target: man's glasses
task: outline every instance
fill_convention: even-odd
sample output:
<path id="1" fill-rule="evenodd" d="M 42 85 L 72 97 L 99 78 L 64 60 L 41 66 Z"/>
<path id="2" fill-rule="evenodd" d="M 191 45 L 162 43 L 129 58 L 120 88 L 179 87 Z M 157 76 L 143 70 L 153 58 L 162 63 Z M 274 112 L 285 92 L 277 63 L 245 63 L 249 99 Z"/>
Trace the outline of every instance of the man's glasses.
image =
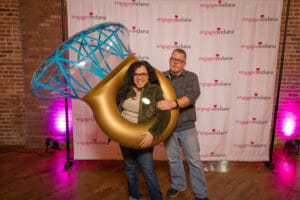
<path id="1" fill-rule="evenodd" d="M 182 64 L 186 62 L 183 60 L 178 59 L 174 58 L 171 57 L 169 61 L 176 64 L 177 63 Z"/>
<path id="2" fill-rule="evenodd" d="M 147 76 L 149 74 L 147 73 L 134 73 L 134 77 L 136 78 L 137 77 L 142 77 L 143 78 Z"/>

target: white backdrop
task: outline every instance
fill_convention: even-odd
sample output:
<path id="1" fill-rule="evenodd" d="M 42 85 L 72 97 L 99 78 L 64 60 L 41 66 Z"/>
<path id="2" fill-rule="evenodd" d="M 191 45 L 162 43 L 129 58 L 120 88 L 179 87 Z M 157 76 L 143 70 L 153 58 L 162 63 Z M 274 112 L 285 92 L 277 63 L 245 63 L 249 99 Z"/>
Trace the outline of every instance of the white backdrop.
<path id="1" fill-rule="evenodd" d="M 105 22 L 118 22 L 124 24 L 130 32 L 130 47 L 139 59 L 147 60 L 159 70 L 167 70 L 169 57 L 173 48 L 183 48 L 188 54 L 186 69 L 198 74 L 201 93 L 196 105 L 197 109 L 197 127 L 201 151 L 200 155 L 202 160 L 266 161 L 269 159 L 269 148 L 271 136 L 272 108 L 280 30 L 280 24 L 282 8 L 282 0 L 233 0 L 229 1 L 221 0 L 142 0 L 67 0 L 68 14 L 68 25 L 69 36 L 94 25 Z M 95 121 L 91 110 L 86 104 L 78 100 L 73 100 L 73 109 L 74 159 L 121 159 L 119 147 L 115 142 L 107 144 L 107 136 L 100 130 Z M 165 159 L 164 148 L 162 144 L 155 147 L 155 159 Z"/>

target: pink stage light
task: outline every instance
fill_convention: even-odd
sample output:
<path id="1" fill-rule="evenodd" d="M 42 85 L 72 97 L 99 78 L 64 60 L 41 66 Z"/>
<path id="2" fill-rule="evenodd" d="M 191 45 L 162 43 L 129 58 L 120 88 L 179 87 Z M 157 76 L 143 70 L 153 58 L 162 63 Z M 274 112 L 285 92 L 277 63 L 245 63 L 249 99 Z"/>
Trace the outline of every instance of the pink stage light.
<path id="1" fill-rule="evenodd" d="M 58 135 L 65 134 L 66 132 L 66 120 L 65 103 L 64 99 L 59 99 L 61 100 L 56 100 L 52 102 L 48 115 L 48 123 L 49 131 L 50 129 L 52 135 Z M 68 108 L 69 130 L 72 130 L 72 109 L 71 100 L 68 100 Z"/>
<path id="2" fill-rule="evenodd" d="M 278 131 L 281 137 L 285 140 L 295 139 L 300 132 L 300 107 L 299 103 L 290 99 L 285 102 L 282 102 L 281 106 L 278 113 Z"/>
<path id="3" fill-rule="evenodd" d="M 55 125 L 56 129 L 60 132 L 65 132 L 66 130 L 66 119 L 65 110 L 59 110 L 57 114 L 57 116 L 55 120 Z M 70 115 L 68 116 L 71 117 Z M 68 113 L 70 114 L 70 112 Z"/>
<path id="4" fill-rule="evenodd" d="M 296 115 L 295 115 L 292 113 L 287 113 L 283 120 L 282 129 L 283 132 L 286 137 L 290 137 L 295 134 L 294 133 L 296 128 Z"/>

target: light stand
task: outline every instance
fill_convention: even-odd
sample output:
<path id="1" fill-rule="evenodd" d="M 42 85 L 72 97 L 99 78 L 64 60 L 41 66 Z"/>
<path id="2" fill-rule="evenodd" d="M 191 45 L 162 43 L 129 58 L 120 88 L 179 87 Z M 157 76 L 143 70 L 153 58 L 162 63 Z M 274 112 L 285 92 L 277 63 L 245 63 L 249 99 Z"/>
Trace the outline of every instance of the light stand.
<path id="1" fill-rule="evenodd" d="M 265 162 L 265 165 L 272 170 L 276 168 L 275 167 L 272 162 L 273 162 L 273 153 L 275 134 L 276 127 L 278 108 L 280 93 L 280 91 L 282 75 L 283 68 L 284 56 L 286 40 L 287 30 L 289 14 L 290 4 L 290 0 L 288 0 L 287 4 L 286 15 L 285 29 L 284 30 L 283 43 L 281 55 L 280 65 L 278 79 L 277 91 L 275 107 L 274 114 L 272 130 L 272 134 L 270 146 L 269 155 L 269 161 Z"/>
<path id="2" fill-rule="evenodd" d="M 72 166 L 73 162 L 73 161 L 70 156 L 70 139 L 69 134 L 70 136 L 69 125 L 69 109 L 68 100 L 66 97 L 65 102 L 65 114 L 66 132 L 66 151 L 67 155 L 66 158 L 67 160 L 64 166 L 64 169 L 68 169 Z M 62 19 L 61 17 L 62 29 L 62 37 L 63 43 L 65 40 L 65 34 L 66 30 L 65 25 L 65 5 L 64 0 L 61 0 L 61 13 Z"/>

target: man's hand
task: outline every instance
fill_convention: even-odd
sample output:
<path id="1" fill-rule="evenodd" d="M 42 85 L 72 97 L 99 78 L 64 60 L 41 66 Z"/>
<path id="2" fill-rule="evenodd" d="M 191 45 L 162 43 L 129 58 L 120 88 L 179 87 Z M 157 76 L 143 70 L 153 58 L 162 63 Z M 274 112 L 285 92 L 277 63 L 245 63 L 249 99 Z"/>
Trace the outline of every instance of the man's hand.
<path id="1" fill-rule="evenodd" d="M 176 108 L 177 105 L 175 101 L 173 100 L 162 100 L 158 102 L 157 103 L 156 105 L 158 109 L 163 110 L 173 110 L 171 109 Z"/>

